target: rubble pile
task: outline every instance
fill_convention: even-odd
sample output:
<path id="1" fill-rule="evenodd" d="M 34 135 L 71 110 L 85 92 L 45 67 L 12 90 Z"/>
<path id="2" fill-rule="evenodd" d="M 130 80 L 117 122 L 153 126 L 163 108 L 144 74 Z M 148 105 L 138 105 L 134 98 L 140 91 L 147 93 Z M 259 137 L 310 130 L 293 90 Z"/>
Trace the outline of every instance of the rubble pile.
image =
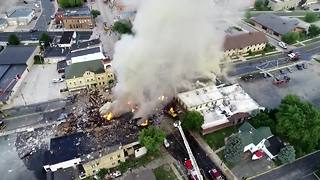
<path id="1" fill-rule="evenodd" d="M 33 130 L 22 132 L 17 134 L 17 138 L 15 144 L 16 150 L 17 148 L 18 156 L 22 159 L 23 159 L 41 149 L 48 149 L 48 145 L 51 138 L 55 136 L 55 132 L 52 127 L 53 126 L 48 126 L 44 128 L 39 128 L 35 130 Z"/>
<path id="2" fill-rule="evenodd" d="M 92 90 L 84 90 L 79 93 L 74 101 L 74 106 L 71 113 L 70 111 L 65 122 L 63 122 L 57 126 L 57 130 L 58 136 L 60 136 L 82 131 L 87 133 L 94 138 L 95 143 L 98 147 L 105 146 L 110 146 L 121 143 L 127 143 L 132 142 L 136 140 L 139 129 L 136 124 L 136 121 L 132 119 L 134 114 L 128 113 L 116 118 L 109 121 L 100 116 L 99 109 L 106 103 L 112 101 L 112 95 L 107 91 L 100 91 L 96 89 Z"/>

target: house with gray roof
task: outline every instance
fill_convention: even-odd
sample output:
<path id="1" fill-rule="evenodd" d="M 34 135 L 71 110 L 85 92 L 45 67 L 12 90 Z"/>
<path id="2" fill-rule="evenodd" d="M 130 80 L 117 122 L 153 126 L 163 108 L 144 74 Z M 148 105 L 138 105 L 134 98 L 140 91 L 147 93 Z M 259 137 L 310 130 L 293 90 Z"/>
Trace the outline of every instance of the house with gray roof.
<path id="1" fill-rule="evenodd" d="M 249 152 L 254 153 L 258 151 L 262 151 L 271 159 L 275 158 L 280 151 L 280 149 L 284 147 L 284 145 L 281 140 L 273 135 L 269 127 L 264 127 L 254 128 L 250 123 L 246 122 L 239 127 L 238 132 L 240 138 L 242 143 L 244 146 L 244 152 L 251 151 Z"/>
<path id="2" fill-rule="evenodd" d="M 36 46 L 8 46 L 0 52 L 0 101 L 2 104 L 6 104 L 10 102 L 11 98 L 15 93 L 18 89 L 20 87 L 21 83 L 29 71 L 29 70 L 33 63 L 33 58 L 36 52 Z"/>
<path id="3" fill-rule="evenodd" d="M 307 32 L 309 26 L 310 25 L 296 18 L 281 17 L 271 13 L 264 13 L 266 14 L 261 14 L 257 16 L 251 18 L 255 26 L 270 34 L 271 34 L 280 38 L 285 34 L 289 32 Z"/>

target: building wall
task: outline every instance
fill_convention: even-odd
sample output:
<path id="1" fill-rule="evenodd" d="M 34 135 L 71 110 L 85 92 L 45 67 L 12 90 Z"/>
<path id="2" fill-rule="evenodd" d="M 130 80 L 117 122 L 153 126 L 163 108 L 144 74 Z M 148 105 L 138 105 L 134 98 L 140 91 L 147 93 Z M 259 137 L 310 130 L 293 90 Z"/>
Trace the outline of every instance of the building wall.
<path id="1" fill-rule="evenodd" d="M 74 78 L 70 79 L 66 79 L 66 84 L 69 91 L 73 91 L 86 88 L 89 88 L 93 86 L 102 87 L 108 87 L 110 81 L 114 82 L 114 76 L 112 72 L 108 70 L 107 69 L 105 73 L 97 74 L 94 73 L 89 71 L 86 71 L 82 77 Z"/>
<path id="2" fill-rule="evenodd" d="M 108 168 L 106 169 L 112 168 L 118 166 L 120 162 L 125 162 L 125 158 L 123 149 L 120 149 L 113 152 L 103 156 L 102 157 L 89 162 L 83 164 L 83 166 L 86 172 L 86 176 L 91 176 L 95 174 L 99 169 L 104 168 Z"/>
<path id="3" fill-rule="evenodd" d="M 22 17 L 14 17 L 12 18 L 8 17 L 7 20 L 8 24 L 11 25 L 25 25 L 29 24 L 29 23 L 35 15 L 35 13 L 33 10 L 32 13 L 31 12 L 28 16 Z"/>
<path id="4" fill-rule="evenodd" d="M 92 29 L 94 26 L 93 18 L 91 16 L 73 17 L 68 17 L 64 16 L 63 19 L 63 23 L 65 28 L 68 29 Z"/>
<path id="5" fill-rule="evenodd" d="M 98 53 L 89 54 L 81 56 L 73 57 L 71 59 L 71 64 L 76 63 L 89 61 L 101 59 L 105 59 L 105 57 L 102 52 L 98 52 Z"/>
<path id="6" fill-rule="evenodd" d="M 53 64 L 65 59 L 65 57 L 45 57 L 44 60 L 44 62 L 49 64 Z"/>
<path id="7" fill-rule="evenodd" d="M 54 172 L 61 168 L 63 169 L 71 167 L 76 165 L 80 163 L 81 161 L 81 159 L 80 158 L 77 158 L 73 159 L 66 161 L 56 164 L 52 165 L 45 165 L 44 168 L 46 171 L 50 171 L 49 170 L 53 172 Z"/>
<path id="8" fill-rule="evenodd" d="M 254 26 L 255 26 L 262 30 L 262 31 L 275 36 L 278 37 L 279 37 L 280 40 L 282 36 L 283 35 L 278 34 L 278 33 L 273 31 L 273 30 L 263 26 L 264 25 L 262 25 L 258 23 L 254 22 Z"/>
<path id="9" fill-rule="evenodd" d="M 244 147 L 244 151 L 242 152 L 250 151 L 252 153 L 256 152 L 256 151 L 261 149 L 266 146 L 264 144 L 266 140 L 267 139 L 263 139 L 261 142 L 256 145 L 255 145 L 252 143 Z"/>
<path id="10" fill-rule="evenodd" d="M 246 47 L 241 49 L 234 49 L 226 50 L 224 53 L 224 54 L 226 57 L 230 57 L 242 55 L 245 55 L 249 53 L 249 51 L 254 52 L 262 51 L 266 46 L 266 43 L 261 43 L 263 44 L 256 44 L 249 46 Z"/>

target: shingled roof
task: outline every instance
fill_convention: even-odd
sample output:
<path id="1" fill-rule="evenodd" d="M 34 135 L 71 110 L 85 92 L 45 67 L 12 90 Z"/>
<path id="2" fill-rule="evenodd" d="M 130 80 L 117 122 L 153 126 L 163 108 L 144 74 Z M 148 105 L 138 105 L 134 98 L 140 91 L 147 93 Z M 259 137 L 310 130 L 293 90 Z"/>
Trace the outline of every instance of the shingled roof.
<path id="1" fill-rule="evenodd" d="M 249 46 L 258 44 L 267 43 L 268 41 L 264 33 L 262 32 L 248 32 L 250 33 L 245 33 L 237 35 L 231 36 L 227 36 L 225 39 L 224 46 L 224 50 L 239 49 L 244 48 Z"/>
<path id="2" fill-rule="evenodd" d="M 104 69 L 104 67 L 101 61 L 102 60 L 93 60 L 95 61 L 90 61 L 75 63 L 70 65 L 65 68 L 65 75 L 66 79 L 71 79 L 75 77 L 75 78 L 80 77 L 82 77 L 85 72 L 88 71 L 93 72 L 97 74 L 99 74 L 105 72 Z"/>

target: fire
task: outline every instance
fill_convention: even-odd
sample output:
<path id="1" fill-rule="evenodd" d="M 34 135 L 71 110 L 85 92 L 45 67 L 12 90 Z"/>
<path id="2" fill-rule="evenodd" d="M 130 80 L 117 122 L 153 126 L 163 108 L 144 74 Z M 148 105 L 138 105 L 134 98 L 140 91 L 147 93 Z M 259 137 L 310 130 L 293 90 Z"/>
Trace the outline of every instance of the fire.
<path id="1" fill-rule="evenodd" d="M 149 120 L 147 119 L 140 125 L 143 126 L 147 126 L 149 124 Z"/>
<path id="2" fill-rule="evenodd" d="M 110 112 L 109 112 L 106 117 L 106 119 L 110 121 L 113 117 L 113 114 Z"/>

